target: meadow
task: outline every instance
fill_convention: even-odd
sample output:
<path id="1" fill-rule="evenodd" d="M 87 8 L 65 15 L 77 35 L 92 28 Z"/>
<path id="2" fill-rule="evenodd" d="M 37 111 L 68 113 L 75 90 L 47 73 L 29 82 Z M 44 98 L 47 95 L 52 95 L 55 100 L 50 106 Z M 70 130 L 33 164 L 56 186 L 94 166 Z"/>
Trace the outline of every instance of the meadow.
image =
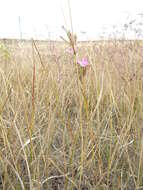
<path id="1" fill-rule="evenodd" d="M 108 41 L 82 42 L 77 43 L 76 58 L 81 60 L 85 56 L 89 64 L 81 80 L 77 71 L 77 64 L 74 56 L 69 50 L 69 45 L 64 42 L 49 41 L 1 40 L 0 53 L 0 189 L 7 190 L 117 190 L 139 190 L 143 189 L 143 41 L 112 40 Z"/>

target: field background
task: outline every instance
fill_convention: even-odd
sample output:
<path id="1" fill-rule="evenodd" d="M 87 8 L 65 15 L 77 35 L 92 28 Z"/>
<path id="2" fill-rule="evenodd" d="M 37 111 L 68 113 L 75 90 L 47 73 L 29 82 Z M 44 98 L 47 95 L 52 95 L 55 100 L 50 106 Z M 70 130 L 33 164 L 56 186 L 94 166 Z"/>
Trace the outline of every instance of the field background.
<path id="1" fill-rule="evenodd" d="M 125 190 L 143 189 L 143 77 L 143 41 L 129 41 L 121 40 L 90 42 L 81 42 L 77 43 L 78 60 L 87 57 L 90 65 L 87 69 L 82 85 L 78 79 L 73 55 L 69 51 L 69 47 L 65 42 L 44 41 L 10 40 L 6 39 L 0 41 L 1 45 L 0 52 L 0 179 L 1 189 L 18 189 L 43 190 L 47 189 L 52 190 L 74 190 L 78 189 L 85 190 L 92 189 L 90 190 L 118 189 Z"/>

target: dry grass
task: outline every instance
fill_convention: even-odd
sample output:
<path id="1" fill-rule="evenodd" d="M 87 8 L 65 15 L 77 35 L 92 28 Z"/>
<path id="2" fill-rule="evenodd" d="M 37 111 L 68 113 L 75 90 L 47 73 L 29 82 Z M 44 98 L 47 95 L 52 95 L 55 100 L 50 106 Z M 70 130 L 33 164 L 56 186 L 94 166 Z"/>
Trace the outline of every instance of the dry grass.
<path id="1" fill-rule="evenodd" d="M 87 56 L 91 65 L 84 79 L 84 93 L 81 91 L 80 84 L 77 78 L 75 65 L 73 63 L 73 57 L 65 51 L 66 47 L 65 43 L 51 42 L 36 42 L 36 47 L 29 41 L 22 42 L 5 40 L 9 55 L 7 56 L 1 52 L 0 73 L 0 181 L 1 185 L 0 189 L 9 190 L 14 189 L 47 190 L 89 190 L 120 189 L 124 190 L 143 189 L 143 81 L 142 77 L 143 67 L 143 42 L 139 41 L 119 41 L 78 43 L 78 49 L 79 57 Z"/>

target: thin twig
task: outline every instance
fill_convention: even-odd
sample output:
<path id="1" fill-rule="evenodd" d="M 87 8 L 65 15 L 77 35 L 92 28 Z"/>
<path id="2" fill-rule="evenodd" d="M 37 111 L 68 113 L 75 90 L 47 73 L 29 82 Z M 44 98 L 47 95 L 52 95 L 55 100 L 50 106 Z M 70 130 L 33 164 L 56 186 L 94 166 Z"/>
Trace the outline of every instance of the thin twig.
<path id="1" fill-rule="evenodd" d="M 43 68 L 45 67 L 43 63 L 42 58 L 36 44 L 34 40 L 35 39 L 32 39 L 32 43 L 36 50 L 38 54 L 40 61 L 41 64 Z"/>

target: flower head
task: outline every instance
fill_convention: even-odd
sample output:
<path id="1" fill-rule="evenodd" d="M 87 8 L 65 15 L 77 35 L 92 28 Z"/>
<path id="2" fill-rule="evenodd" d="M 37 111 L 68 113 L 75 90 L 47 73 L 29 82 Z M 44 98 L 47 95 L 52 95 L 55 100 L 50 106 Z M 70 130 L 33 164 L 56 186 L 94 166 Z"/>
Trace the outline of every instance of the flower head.
<path id="1" fill-rule="evenodd" d="M 82 58 L 82 60 L 78 60 L 77 63 L 78 64 L 82 67 L 90 66 L 89 65 L 87 58 Z"/>
<path id="2" fill-rule="evenodd" d="M 74 53 L 72 48 L 68 48 L 67 47 L 66 52 L 72 55 L 74 54 Z"/>

